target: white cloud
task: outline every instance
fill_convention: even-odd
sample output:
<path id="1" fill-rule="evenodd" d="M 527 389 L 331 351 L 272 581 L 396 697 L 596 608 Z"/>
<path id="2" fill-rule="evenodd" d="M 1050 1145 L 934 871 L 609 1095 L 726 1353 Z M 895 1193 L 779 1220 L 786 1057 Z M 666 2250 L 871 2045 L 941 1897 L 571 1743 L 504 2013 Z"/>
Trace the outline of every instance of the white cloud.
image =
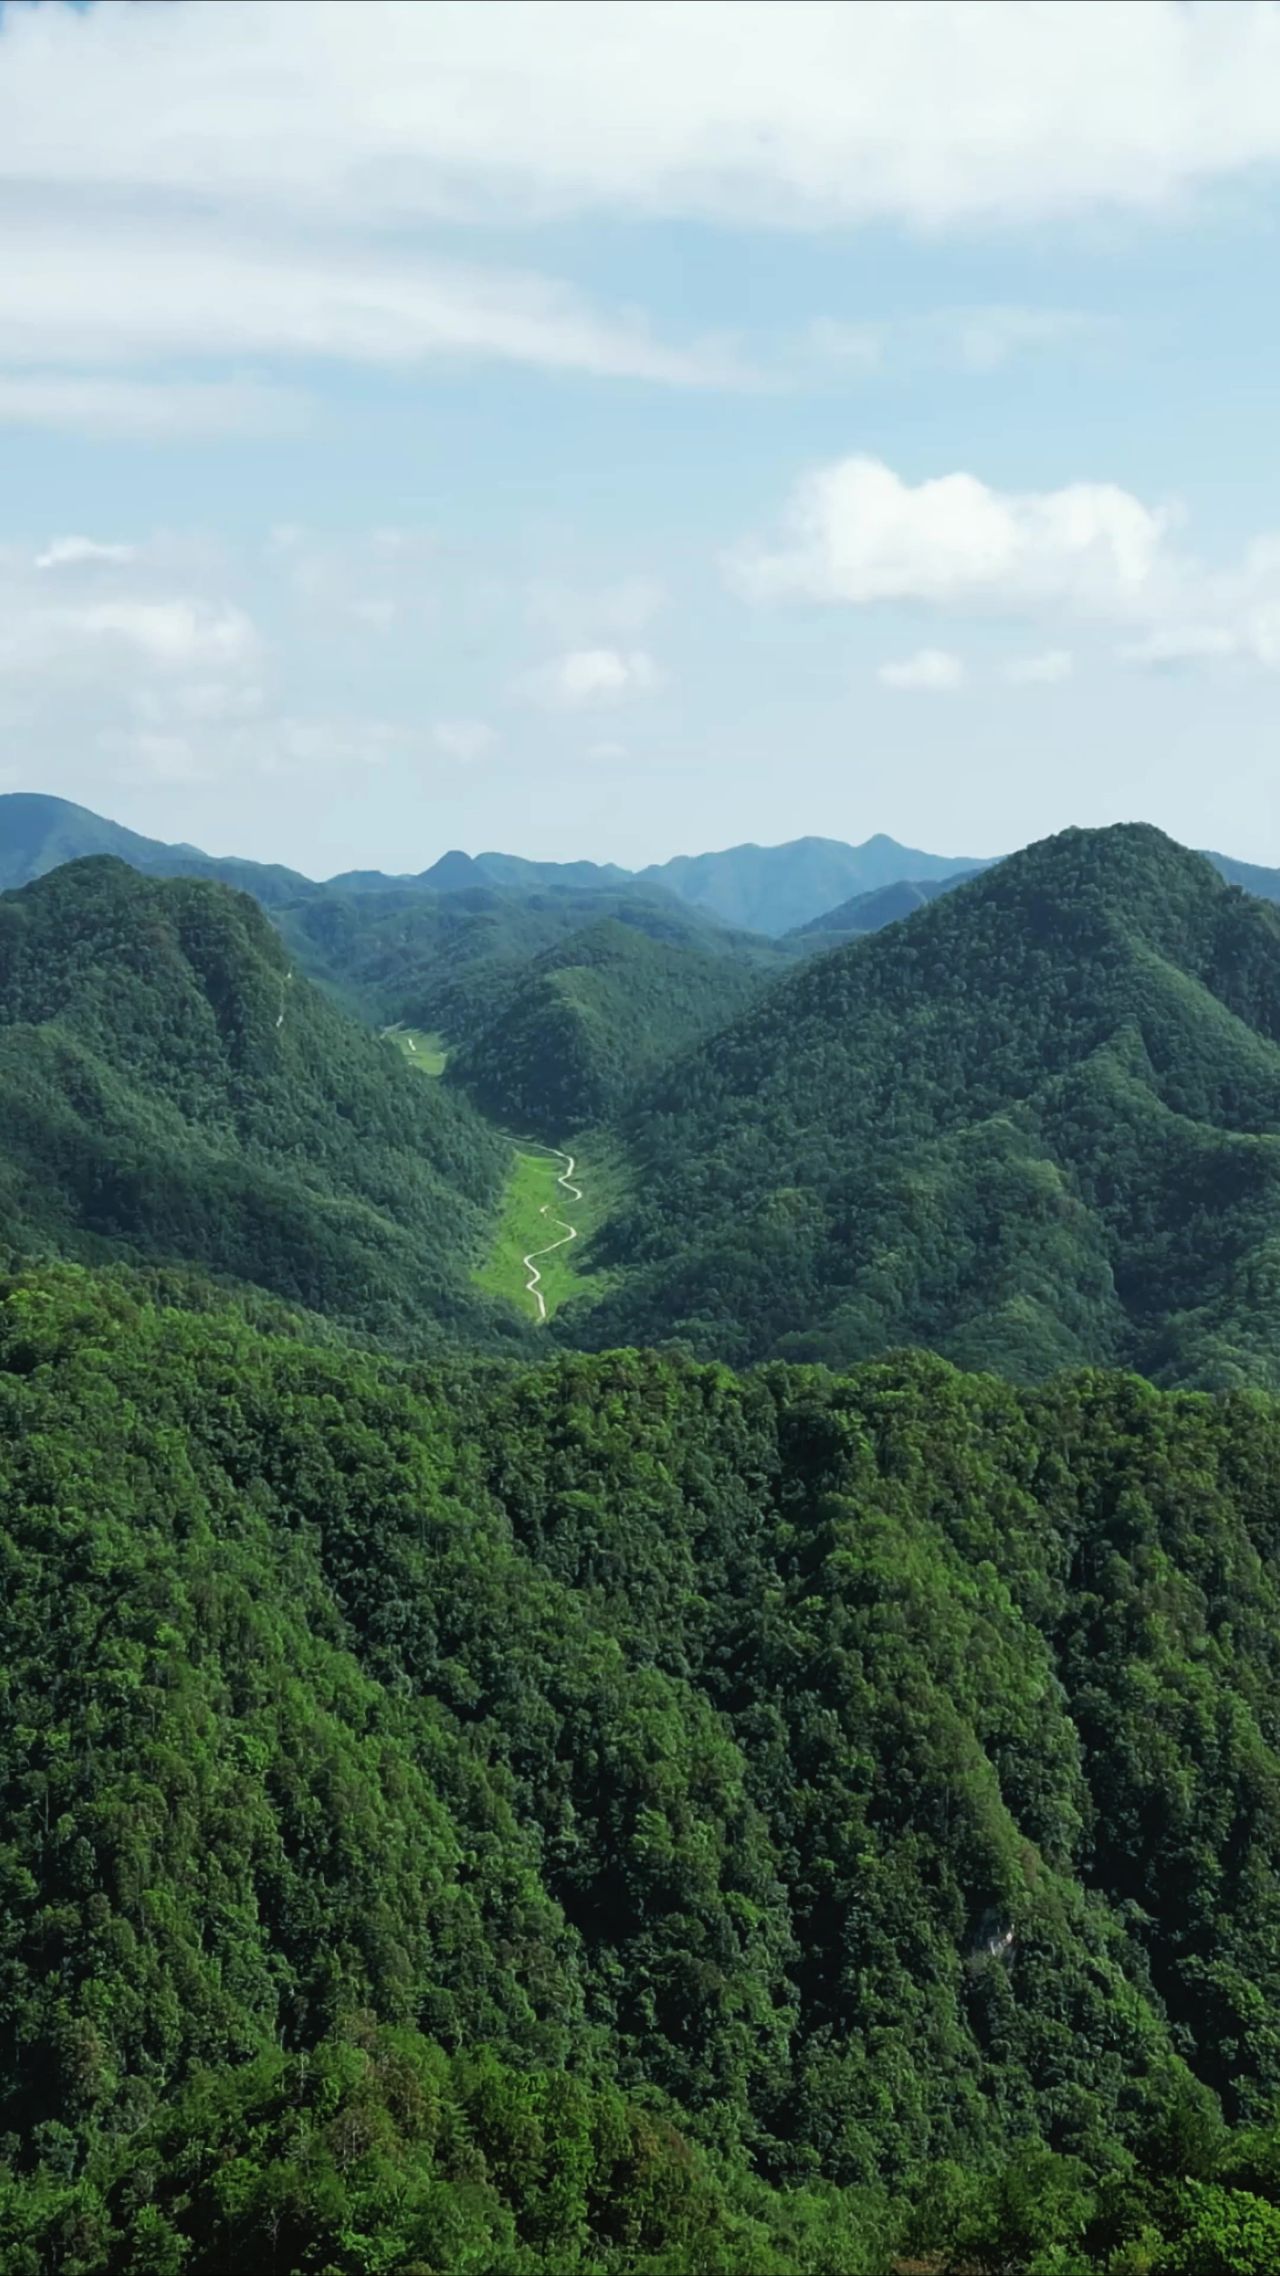
<path id="1" fill-rule="evenodd" d="M 885 663 L 878 668 L 877 676 L 883 684 L 896 690 L 907 691 L 952 692 L 963 684 L 965 673 L 962 659 L 956 653 L 930 648 L 922 648 L 906 659 Z"/>
<path id="2" fill-rule="evenodd" d="M 1012 659 L 1004 667 L 1003 677 L 1009 684 L 1017 686 L 1060 684 L 1071 676 L 1073 669 L 1073 656 L 1068 650 L 1051 649 L 1040 653 Z"/>
<path id="3" fill-rule="evenodd" d="M 129 562 L 134 558 L 136 549 L 129 544 L 97 541 L 78 534 L 52 540 L 43 552 L 35 557 L 35 567 L 42 571 L 93 564 L 117 565 Z"/>
<path id="4" fill-rule="evenodd" d="M 53 429 L 106 438 L 160 442 L 190 437 L 279 432 L 302 425 L 310 414 L 306 399 L 292 390 L 267 384 L 166 379 L 152 380 L 38 371 L 17 375 L 0 371 L 0 424 Z M 113 345 L 104 339 L 99 352 L 109 356 Z"/>
<path id="5" fill-rule="evenodd" d="M 469 764 L 488 755 L 497 744 L 496 731 L 485 721 L 465 718 L 438 722 L 433 729 L 433 740 L 439 752 L 464 764 Z"/>
<path id="6" fill-rule="evenodd" d="M 610 646 L 570 650 L 531 674 L 528 686 L 535 698 L 552 708 L 573 709 L 613 703 L 649 693 L 660 684 L 660 674 L 652 657 L 644 650 L 621 651 Z"/>
<path id="7" fill-rule="evenodd" d="M 115 650 L 133 660 L 166 670 L 242 664 L 257 655 L 258 639 L 250 619 L 237 607 L 182 598 L 164 599 L 123 597 L 75 606 L 12 608 L 0 622 L 0 672 L 43 671 L 64 659 L 83 659 L 87 652 Z"/>
<path id="8" fill-rule="evenodd" d="M 170 6 L 7 9 L 1 34 L 0 150 L 5 178 L 36 195 L 73 186 L 119 196 L 207 196 L 360 226 L 427 216 L 529 215 L 597 209 L 824 226 L 893 219 L 928 228 L 993 220 L 1023 228 L 1064 213 L 1165 207 L 1205 183 L 1246 176 L 1280 158 L 1280 23 L 1274 9 L 1197 0 L 1117 0 L 1093 9 L 1062 0 L 1010 9 L 1002 0 L 914 0 L 911 6 L 836 7 L 799 0 L 736 11 L 729 57 L 724 7 L 620 0 L 592 9 L 565 0 L 379 1 L 300 8 L 294 0 L 170 0 Z"/>
<path id="9" fill-rule="evenodd" d="M 1274 605 L 1247 611 L 1237 625 L 1184 622 L 1161 626 L 1141 640 L 1123 645 L 1119 652 L 1122 661 L 1151 669 L 1171 669 L 1234 659 L 1249 660 L 1272 668 L 1280 664 L 1280 606 Z"/>
<path id="10" fill-rule="evenodd" d="M 816 470 L 801 481 L 790 502 L 781 546 L 748 548 L 729 561 L 729 574 L 749 595 L 762 599 L 803 598 L 835 602 L 920 601 L 940 606 L 1018 608 L 1069 607 L 1100 615 L 1124 614 L 1144 604 L 1161 574 L 1171 516 L 1111 484 L 1077 483 L 1049 492 L 1001 493 L 967 473 L 953 473 L 911 486 L 878 460 L 852 456 Z"/>
<path id="11" fill-rule="evenodd" d="M 1230 661 L 1280 669 L 1280 535 L 1265 533 L 1252 540 L 1237 564 L 1221 568 L 1172 543 L 1184 517 L 1176 506 L 1154 507 L 1111 483 L 1079 482 L 1044 492 L 1001 492 L 963 471 L 911 485 L 877 460 L 852 456 L 809 473 L 791 495 L 779 541 L 742 548 L 724 561 L 729 580 L 750 599 L 851 605 L 912 604 L 956 616 L 999 615 L 1037 622 L 1110 625 L 1125 634 L 1116 651 L 1123 663 L 1154 667 Z M 1062 680 L 1073 667 L 1069 650 L 1059 645 L 1006 664 L 1002 677 L 1016 684 Z"/>
<path id="12" fill-rule="evenodd" d="M 475 357 L 683 385 L 720 383 L 736 376 L 723 354 L 667 346 L 652 337 L 639 317 L 600 314 L 569 286 L 531 272 L 488 269 L 398 254 L 330 234 L 322 238 L 196 220 L 158 222 L 152 217 L 41 221 L 0 210 L 0 355 L 11 370 L 0 388 L 0 413 L 31 418 L 52 401 L 47 380 L 22 382 L 12 367 L 92 366 L 62 409 L 130 414 L 141 433 L 164 411 L 167 392 L 177 423 L 254 424 L 254 413 L 280 407 L 244 389 L 200 394 L 155 383 L 143 399 L 117 388 L 113 399 L 100 367 L 167 359 L 278 357 L 411 369 L 433 360 Z M 88 424 L 87 416 L 48 422 Z"/>
<path id="13" fill-rule="evenodd" d="M 603 764 L 620 762 L 627 757 L 627 746 L 617 741 L 607 739 L 595 742 L 589 746 L 587 755 L 590 760 Z"/>
<path id="14" fill-rule="evenodd" d="M 54 632 L 73 638 L 117 640 L 149 662 L 167 667 L 239 662 L 256 653 L 257 639 L 249 618 L 237 607 L 186 600 L 120 599 L 51 613 L 45 621 Z"/>

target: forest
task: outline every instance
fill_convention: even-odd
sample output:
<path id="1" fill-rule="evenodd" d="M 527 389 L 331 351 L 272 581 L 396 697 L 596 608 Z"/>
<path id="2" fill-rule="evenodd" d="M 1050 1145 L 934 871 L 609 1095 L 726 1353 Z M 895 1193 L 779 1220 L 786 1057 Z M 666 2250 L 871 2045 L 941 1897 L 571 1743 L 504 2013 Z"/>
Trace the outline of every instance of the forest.
<path id="1" fill-rule="evenodd" d="M 0 895 L 0 1687 L 0 2266 L 18 2276 L 557 2276 L 1086 2276 L 1271 2276 L 1280 2263 L 1280 1405 L 1275 1355 L 1280 1082 L 1280 916 L 1156 832 L 1135 827 L 1052 839 L 826 953 L 744 935 L 632 883 L 324 888 L 271 914 L 227 878 L 151 873 L 105 848 Z M 517 1126 L 583 1145 L 595 1282 L 541 1329 L 484 1276 Z M 445 1075 L 417 1068 L 380 1024 L 444 1006 Z"/>
<path id="2" fill-rule="evenodd" d="M 885 2269 L 906 2255 L 938 2268 L 1192 2272 L 1272 2268 L 1279 2230 L 1280 1408 L 1262 1393 L 1163 1394 L 1134 1377 L 1087 1370 L 1026 1391 L 910 1353 L 844 1375 L 776 1365 L 747 1376 L 658 1354 L 412 1363 L 313 1344 L 289 1322 L 266 1334 L 234 1308 L 175 1309 L 134 1270 L 15 1266 L 0 1311 L 5 1527 L 0 2241 L 14 2275 L 125 2270 Z"/>
<path id="3" fill-rule="evenodd" d="M 1280 911 L 1223 881 L 1209 862 L 1144 825 L 1063 833 L 950 890 L 906 920 L 804 963 L 717 1034 L 656 1072 L 624 1120 L 633 1199 L 601 1237 L 615 1287 L 595 1310 L 565 1309 L 556 1331 L 585 1344 L 674 1340 L 741 1365 L 769 1356 L 851 1365 L 894 1344 L 926 1344 L 958 1362 L 1033 1381 L 1077 1363 L 1126 1364 L 1167 1385 L 1280 1384 Z"/>

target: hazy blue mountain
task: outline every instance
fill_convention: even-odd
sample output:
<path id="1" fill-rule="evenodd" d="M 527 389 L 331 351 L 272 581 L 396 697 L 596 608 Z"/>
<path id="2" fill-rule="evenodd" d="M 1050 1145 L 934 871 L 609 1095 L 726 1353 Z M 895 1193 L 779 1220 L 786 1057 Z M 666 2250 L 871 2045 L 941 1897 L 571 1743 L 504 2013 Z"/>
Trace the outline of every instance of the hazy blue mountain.
<path id="1" fill-rule="evenodd" d="M 1267 868 L 1214 852 L 1207 852 L 1206 857 L 1228 881 L 1259 898 L 1280 903 L 1280 869 Z"/>
<path id="2" fill-rule="evenodd" d="M 0 794 L 0 891 L 27 884 L 67 862 L 95 855 L 111 855 L 138 871 L 151 875 L 207 877 L 237 886 L 269 908 L 292 901 L 316 889 L 310 880 L 286 868 L 229 857 L 213 857 L 192 846 L 152 840 L 64 799 L 37 793 Z"/>
<path id="3" fill-rule="evenodd" d="M 858 847 L 820 837 L 806 837 L 775 847 L 744 845 L 714 853 L 678 857 L 640 873 L 734 926 L 775 936 L 790 932 L 851 898 L 906 879 L 933 880 L 979 870 L 989 864 L 973 857 L 943 857 L 908 848 L 880 833 Z"/>
<path id="4" fill-rule="evenodd" d="M 633 882 L 637 874 L 611 863 L 601 864 L 584 860 L 569 862 L 536 861 L 497 852 L 484 852 L 475 857 L 475 867 L 492 882 L 517 887 L 538 885 L 569 888 L 596 888 Z"/>
<path id="5" fill-rule="evenodd" d="M 952 877 L 912 880 L 904 879 L 857 895 L 790 933 L 787 940 L 810 952 L 832 947 L 877 931 L 908 916 L 962 882 L 968 873 L 961 872 Z"/>

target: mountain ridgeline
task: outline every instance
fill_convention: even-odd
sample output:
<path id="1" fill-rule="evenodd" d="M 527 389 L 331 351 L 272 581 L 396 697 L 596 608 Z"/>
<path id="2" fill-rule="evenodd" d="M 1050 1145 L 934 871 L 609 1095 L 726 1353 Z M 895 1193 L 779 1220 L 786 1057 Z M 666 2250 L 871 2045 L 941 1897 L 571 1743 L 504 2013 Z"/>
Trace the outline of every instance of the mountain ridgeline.
<path id="1" fill-rule="evenodd" d="M 7 1242 L 18 1249 L 198 1269 L 378 1333 L 439 1329 L 484 1336 L 488 1323 L 467 1282 L 501 1180 L 505 1149 L 460 1098 L 417 1080 L 395 1052 L 347 1018 L 292 969 L 282 942 L 253 900 L 218 883 L 147 878 L 106 856 L 71 864 L 0 900 L 0 1203 Z"/>
<path id="2" fill-rule="evenodd" d="M 916 1343 L 1029 1380 L 1081 1361 L 1133 1364 L 1159 1381 L 1280 1384 L 1280 913 L 1224 883 L 1205 860 L 1136 825 L 1046 840 L 890 928 L 805 965 L 725 1030 L 655 1078 L 628 1125 L 636 1199 L 605 1239 L 617 1286 L 592 1314 L 562 1316 L 564 1334 L 599 1341 L 676 1339 L 740 1362 L 772 1354 L 848 1364 L 897 1344 Z"/>

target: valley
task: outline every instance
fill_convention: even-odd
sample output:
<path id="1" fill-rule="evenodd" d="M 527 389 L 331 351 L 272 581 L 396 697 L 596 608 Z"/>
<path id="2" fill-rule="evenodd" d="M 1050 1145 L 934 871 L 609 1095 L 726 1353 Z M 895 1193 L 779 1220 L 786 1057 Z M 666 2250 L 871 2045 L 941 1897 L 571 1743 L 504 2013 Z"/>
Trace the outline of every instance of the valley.
<path id="1" fill-rule="evenodd" d="M 512 1140 L 512 1155 L 491 1245 L 476 1273 L 476 1284 L 488 1295 L 515 1304 L 523 1316 L 541 1322 L 552 1319 L 570 1300 L 590 1301 L 606 1292 L 609 1277 L 593 1263 L 591 1242 L 626 1190 L 624 1167 L 617 1152 L 600 1139 L 587 1136 L 587 1152 L 567 1153 L 526 1140 Z M 530 1273 L 536 1264 L 538 1278 L 531 1282 Z"/>
<path id="2" fill-rule="evenodd" d="M 737 2275 L 1035 2266 L 981 2257 L 1025 2203 L 1056 2254 L 1075 2234 L 1199 2235 L 1167 2176 L 1168 2140 L 1189 2140 L 1220 2219 L 1271 2220 L 1280 1814 L 1280 1552 L 1272 1517 L 1280 1450 L 1280 914 L 1152 828 L 1065 832 L 978 874 L 880 886 L 788 943 L 610 884 L 361 885 L 268 908 L 227 878 L 156 874 L 99 851 L 0 896 L 0 1508 L 8 1573 L 0 1646 L 23 1738 L 0 1736 L 0 1796 L 22 1870 L 0 1869 L 13 2019 L 0 2096 L 20 2161 L 0 2184 L 5 2263 L 44 2276 L 72 2235 L 103 2239 L 90 2276 L 134 2276 L 162 2236 L 174 2269 L 288 2263 L 359 2276 L 391 2236 L 406 2272 L 444 2209 L 485 2276 L 523 2233 L 528 2267 L 734 2268 Z M 191 2182 L 192 2139 L 235 2184 Z M 648 2224 L 649 2261 L 617 2242 L 617 2223 Z M 549 2206 L 547 2160 L 578 2176 Z"/>

